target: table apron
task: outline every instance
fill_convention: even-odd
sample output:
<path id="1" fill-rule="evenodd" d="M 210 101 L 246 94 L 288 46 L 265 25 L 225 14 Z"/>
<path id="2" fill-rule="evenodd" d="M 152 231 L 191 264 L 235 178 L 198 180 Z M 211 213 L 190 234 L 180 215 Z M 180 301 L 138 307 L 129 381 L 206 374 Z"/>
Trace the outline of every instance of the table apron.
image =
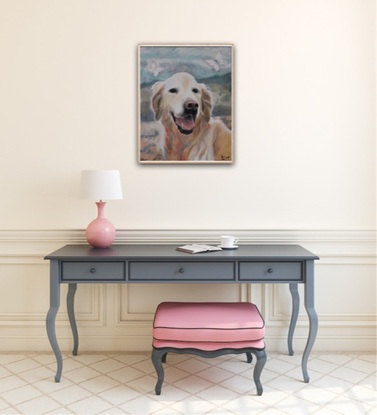
<path id="1" fill-rule="evenodd" d="M 190 282 L 201 283 L 209 282 L 230 283 L 287 283 L 292 282 L 305 283 L 305 262 L 301 261 L 172 261 L 165 260 L 159 261 L 134 260 L 124 261 L 92 261 L 61 261 L 59 269 L 59 279 L 61 283 L 69 283 L 73 282 L 82 283 L 141 283 L 145 282 L 178 283 L 186 283 Z"/>

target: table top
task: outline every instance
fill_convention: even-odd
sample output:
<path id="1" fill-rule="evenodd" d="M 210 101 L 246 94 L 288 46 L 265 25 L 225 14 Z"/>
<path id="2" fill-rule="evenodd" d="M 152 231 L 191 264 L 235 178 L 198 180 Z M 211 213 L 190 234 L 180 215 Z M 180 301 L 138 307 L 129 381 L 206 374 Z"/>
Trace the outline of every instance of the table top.
<path id="1" fill-rule="evenodd" d="M 240 245 L 237 249 L 193 254 L 177 251 L 176 249 L 178 245 L 166 245 L 162 244 L 146 245 L 126 244 L 118 245 L 116 244 L 104 249 L 94 248 L 88 245 L 67 245 L 50 254 L 44 258 L 48 260 L 70 260 L 74 261 L 95 259 L 100 260 L 159 260 L 157 259 L 172 260 L 204 261 L 211 260 L 246 260 L 261 261 L 265 260 L 274 261 L 282 261 L 315 260 L 320 258 L 299 245 L 280 245 L 276 244 L 272 245 L 267 244 L 263 245 L 252 244 L 248 245 Z"/>

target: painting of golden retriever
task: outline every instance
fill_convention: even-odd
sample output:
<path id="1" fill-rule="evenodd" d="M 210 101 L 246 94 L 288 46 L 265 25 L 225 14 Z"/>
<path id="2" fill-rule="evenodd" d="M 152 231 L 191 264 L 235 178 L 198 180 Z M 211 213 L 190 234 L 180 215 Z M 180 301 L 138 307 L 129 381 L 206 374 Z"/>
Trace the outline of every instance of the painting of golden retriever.
<path id="1" fill-rule="evenodd" d="M 139 162 L 144 163 L 231 163 L 233 159 L 232 109 L 233 97 L 232 61 L 233 53 L 231 45 L 201 46 L 161 46 L 145 45 L 139 47 Z"/>

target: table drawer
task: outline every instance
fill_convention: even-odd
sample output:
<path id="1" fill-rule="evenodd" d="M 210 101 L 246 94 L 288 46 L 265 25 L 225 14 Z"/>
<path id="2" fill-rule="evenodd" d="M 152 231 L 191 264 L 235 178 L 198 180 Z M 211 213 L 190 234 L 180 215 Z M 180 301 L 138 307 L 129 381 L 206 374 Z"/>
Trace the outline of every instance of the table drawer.
<path id="1" fill-rule="evenodd" d="M 248 281 L 250 280 L 255 281 L 303 281 L 303 267 L 301 262 L 240 262 L 239 267 L 239 281 Z"/>
<path id="2" fill-rule="evenodd" d="M 167 281 L 171 280 L 178 281 L 209 281 L 214 280 L 235 281 L 235 262 L 167 262 L 145 262 L 131 261 L 129 265 L 129 281 L 151 281 L 160 280 Z"/>
<path id="3" fill-rule="evenodd" d="M 82 262 L 71 261 L 69 262 L 62 262 L 61 275 L 61 280 L 64 281 L 121 281 L 125 280 L 125 268 L 123 262 L 98 262 L 100 261 Z"/>

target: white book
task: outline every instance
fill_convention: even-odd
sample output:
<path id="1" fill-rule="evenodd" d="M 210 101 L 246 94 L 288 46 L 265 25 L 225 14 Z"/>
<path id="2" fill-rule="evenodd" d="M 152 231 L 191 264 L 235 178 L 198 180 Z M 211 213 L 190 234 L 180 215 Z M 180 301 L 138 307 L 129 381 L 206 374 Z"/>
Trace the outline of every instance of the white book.
<path id="1" fill-rule="evenodd" d="M 223 250 L 222 249 L 222 248 L 215 246 L 208 245 L 202 244 L 189 244 L 181 246 L 180 246 L 176 248 L 176 250 L 188 253 L 193 253 L 191 254 L 219 251 Z"/>

